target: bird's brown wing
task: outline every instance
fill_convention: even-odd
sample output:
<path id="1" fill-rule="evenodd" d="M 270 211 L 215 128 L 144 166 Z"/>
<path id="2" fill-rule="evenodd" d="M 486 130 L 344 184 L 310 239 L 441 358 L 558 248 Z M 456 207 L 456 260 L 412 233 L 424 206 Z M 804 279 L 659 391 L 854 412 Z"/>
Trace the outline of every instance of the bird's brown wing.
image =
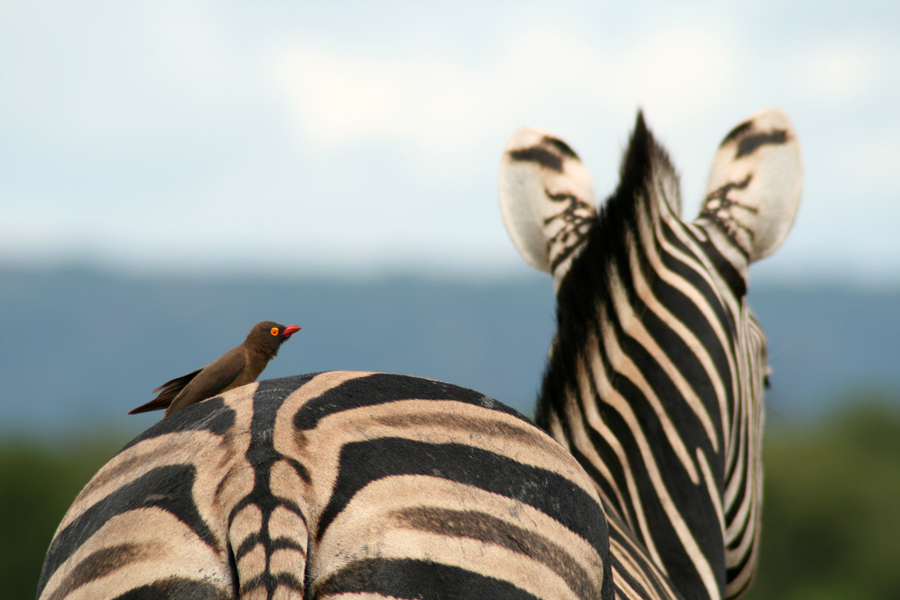
<path id="1" fill-rule="evenodd" d="M 165 418 L 184 408 L 219 394 L 237 378 L 245 368 L 246 361 L 242 345 L 228 351 L 215 361 L 205 367 L 194 377 L 187 384 L 184 388 L 171 403 L 166 411 Z"/>
<path id="2" fill-rule="evenodd" d="M 153 390 L 153 393 L 161 392 L 155 399 L 130 411 L 128 414 L 135 414 L 168 408 L 171 403 L 191 380 L 203 370 L 202 368 L 168 381 Z"/>

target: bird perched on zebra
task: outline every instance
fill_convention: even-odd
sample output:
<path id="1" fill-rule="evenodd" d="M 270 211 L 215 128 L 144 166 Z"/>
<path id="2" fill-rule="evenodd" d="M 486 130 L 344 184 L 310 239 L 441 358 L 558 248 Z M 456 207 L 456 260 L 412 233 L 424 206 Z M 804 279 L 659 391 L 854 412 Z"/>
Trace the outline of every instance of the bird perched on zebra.
<path id="1" fill-rule="evenodd" d="M 164 419 L 187 407 L 217 395 L 223 392 L 255 381 L 265 368 L 270 360 L 276 356 L 282 344 L 301 328 L 295 325 L 286 326 L 272 321 L 262 321 L 253 326 L 243 343 L 231 349 L 211 363 L 190 373 L 170 380 L 153 390 L 160 393 L 155 399 L 130 411 L 129 415 L 158 410 L 165 409 Z"/>
<path id="2" fill-rule="evenodd" d="M 797 137 L 785 113 L 772 109 L 754 115 L 727 134 L 716 154 L 699 218 L 682 221 L 677 175 L 639 113 L 622 165 L 620 185 L 597 214 L 589 174 L 568 144 L 532 127 L 515 132 L 501 163 L 500 202 L 513 241 L 530 263 L 553 274 L 558 326 L 538 400 L 536 425 L 515 411 L 472 390 L 403 375 L 338 371 L 265 381 L 232 390 L 154 425 L 129 444 L 90 481 L 65 515 L 47 552 L 38 587 L 38 598 L 330 598 L 351 594 L 371 598 L 556 600 L 719 599 L 736 597 L 748 588 L 758 557 L 763 382 L 766 374 L 766 338 L 746 303 L 748 264 L 773 252 L 788 234 L 799 200 L 801 169 Z"/>
<path id="3" fill-rule="evenodd" d="M 521 414 L 477 392 L 436 381 L 383 373 L 330 372 L 258 382 L 235 389 L 158 422 L 129 444 L 88 483 L 62 521 L 46 557 L 39 587 L 40 598 L 169 598 L 173 599 L 266 598 L 325 598 L 348 593 L 397 598 L 612 598 L 606 523 L 594 486 L 569 453 Z"/>

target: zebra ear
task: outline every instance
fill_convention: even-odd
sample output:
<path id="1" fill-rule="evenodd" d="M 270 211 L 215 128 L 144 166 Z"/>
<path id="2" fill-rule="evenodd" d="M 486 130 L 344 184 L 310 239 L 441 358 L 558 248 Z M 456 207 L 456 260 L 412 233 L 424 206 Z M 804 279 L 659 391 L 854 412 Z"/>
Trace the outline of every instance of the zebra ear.
<path id="1" fill-rule="evenodd" d="M 540 130 L 523 126 L 512 135 L 501 162 L 499 185 L 500 204 L 505 223 L 512 240 L 526 261 L 539 270 L 552 273 L 556 290 L 596 218 L 593 188 L 589 173 L 574 151 L 562 141 Z"/>
<path id="2" fill-rule="evenodd" d="M 722 142 L 713 160 L 708 183 L 708 191 L 698 221 L 706 220 L 716 225 L 729 239 L 733 248 L 737 250 L 748 264 L 772 254 L 784 241 L 793 223 L 799 204 L 802 180 L 802 168 L 800 146 L 790 120 L 784 112 L 774 107 L 757 113 L 733 129 Z"/>

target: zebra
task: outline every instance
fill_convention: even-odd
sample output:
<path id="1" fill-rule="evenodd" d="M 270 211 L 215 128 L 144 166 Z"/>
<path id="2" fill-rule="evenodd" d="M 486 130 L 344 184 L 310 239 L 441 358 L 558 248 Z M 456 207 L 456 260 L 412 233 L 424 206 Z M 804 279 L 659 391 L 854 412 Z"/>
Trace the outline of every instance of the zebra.
<path id="1" fill-rule="evenodd" d="M 610 526 L 613 560 L 628 554 L 617 550 L 621 540 L 633 538 L 686 599 L 736 598 L 749 588 L 758 560 L 762 474 L 763 393 L 768 380 L 766 337 L 746 302 L 749 264 L 773 253 L 786 238 L 798 209 L 802 178 L 801 156 L 796 134 L 786 114 L 776 108 L 755 113 L 728 133 L 715 154 L 699 217 L 691 223 L 682 220 L 678 177 L 664 149 L 655 141 L 640 112 L 622 162 L 619 187 L 596 214 L 590 176 L 574 151 L 561 139 L 527 126 L 512 135 L 501 163 L 500 196 L 505 223 L 517 248 L 530 265 L 552 274 L 557 300 L 557 331 L 551 347 L 536 410 L 536 422 L 567 448 L 594 479 Z M 626 582 L 628 566 L 614 563 L 614 581 Z"/>
<path id="2" fill-rule="evenodd" d="M 601 371 L 597 365 L 621 366 L 604 318 L 641 295 L 626 284 L 655 287 L 615 270 L 637 255 L 633 235 L 654 236 L 653 226 L 669 234 L 672 223 L 647 221 L 645 213 L 675 213 L 654 201 L 676 199 L 674 174 L 639 117 L 623 166 L 620 188 L 598 217 L 590 211 L 590 181 L 575 154 L 563 142 L 529 128 L 515 133 L 501 165 L 501 205 L 514 242 L 530 262 L 553 273 L 560 327 L 552 346 L 535 424 L 505 405 L 471 390 L 432 380 L 385 373 L 331 372 L 256 382 L 190 407 L 148 429 L 116 455 L 85 487 L 64 517 L 49 548 L 38 585 L 38 598 L 322 598 L 353 594 L 368 598 L 666 598 L 721 597 L 736 578 L 726 567 L 730 526 L 742 517 L 730 507 L 750 497 L 747 522 L 755 562 L 760 421 L 737 419 L 712 442 L 693 438 L 702 428 L 680 421 L 672 436 L 705 452 L 691 498 L 676 498 L 688 528 L 717 572 L 716 589 L 679 567 L 685 551 L 672 543 L 670 514 L 654 514 L 646 495 L 680 490 L 681 475 L 665 472 L 662 490 L 643 472 L 664 459 L 636 453 L 606 412 L 623 396 L 619 380 L 648 370 Z M 785 141 L 777 144 L 758 137 L 772 128 L 770 112 L 742 124 L 725 140 L 712 170 L 724 190 L 742 160 L 727 148 L 749 149 L 751 180 L 710 196 L 698 222 L 678 226 L 699 238 L 707 221 L 706 244 L 666 238 L 697 275 L 676 271 L 701 295 L 700 279 L 716 292 L 700 306 L 715 311 L 705 327 L 725 337 L 723 355 L 711 356 L 715 369 L 683 372 L 684 384 L 706 401 L 710 377 L 732 390 L 724 399 L 743 410 L 760 412 L 759 397 L 744 398 L 741 386 L 764 367 L 764 339 L 757 329 L 756 345 L 738 346 L 746 337 L 728 302 L 743 306 L 743 297 L 718 287 L 739 282 L 721 275 L 725 261 L 739 269 L 730 241 L 779 236 L 763 232 L 757 183 L 768 181 L 766 161 L 783 170 L 772 151 L 797 146 L 786 119 Z M 631 202 L 634 226 L 619 235 L 631 244 L 597 247 L 595 231 L 606 231 L 610 213 Z M 660 421 L 638 411 L 650 453 L 670 451 L 668 431 L 653 431 Z M 710 343 L 703 324 L 688 321 L 676 333 Z M 604 270 L 617 295 L 609 297 L 593 280 Z M 671 356 L 662 374 L 684 367 L 681 357 Z M 717 205 L 730 216 L 713 232 Z M 738 429 L 752 441 L 725 436 Z M 591 402 L 589 392 L 613 394 Z M 626 252 L 626 256 L 604 256 L 605 251 Z M 684 247 L 698 252 L 692 263 Z M 709 409 L 718 424 L 724 416 Z M 751 245 L 750 254 L 766 251 Z"/>

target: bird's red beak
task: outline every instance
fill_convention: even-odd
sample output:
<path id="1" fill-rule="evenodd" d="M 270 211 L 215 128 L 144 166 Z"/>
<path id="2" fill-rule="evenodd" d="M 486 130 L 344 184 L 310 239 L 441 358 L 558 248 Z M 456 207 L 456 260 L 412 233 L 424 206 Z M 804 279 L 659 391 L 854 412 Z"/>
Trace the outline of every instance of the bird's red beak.
<path id="1" fill-rule="evenodd" d="M 293 334 L 300 330 L 302 328 L 296 325 L 290 325 L 285 327 L 283 334 L 282 334 L 284 338 L 289 338 Z"/>

